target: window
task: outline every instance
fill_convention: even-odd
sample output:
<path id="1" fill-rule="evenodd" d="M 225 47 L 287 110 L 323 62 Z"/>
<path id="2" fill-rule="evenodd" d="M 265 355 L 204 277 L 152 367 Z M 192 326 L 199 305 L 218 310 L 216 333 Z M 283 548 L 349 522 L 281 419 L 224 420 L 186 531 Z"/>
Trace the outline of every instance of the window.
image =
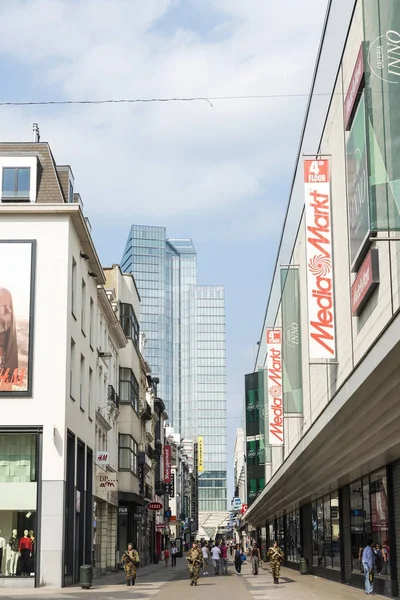
<path id="1" fill-rule="evenodd" d="M 86 322 L 86 284 L 84 280 L 82 278 L 81 291 L 81 329 L 84 334 L 85 334 Z"/>
<path id="2" fill-rule="evenodd" d="M 313 547 L 313 566 L 318 567 L 318 566 L 332 569 L 340 569 L 340 521 L 338 493 L 335 492 L 312 503 L 312 525 Z"/>
<path id="3" fill-rule="evenodd" d="M 127 338 L 132 340 L 136 348 L 138 348 L 139 340 L 139 325 L 132 305 L 124 303 L 121 303 L 121 308 L 120 312 L 121 316 L 121 325 Z"/>
<path id="4" fill-rule="evenodd" d="M 76 306 L 76 286 L 77 268 L 77 264 L 74 258 L 72 258 L 72 264 L 71 285 L 71 311 L 76 320 L 75 314 Z"/>
<path id="5" fill-rule="evenodd" d="M 90 299 L 90 313 L 89 336 L 89 340 L 90 346 L 93 351 L 93 338 L 94 318 L 94 302 L 91 296 Z"/>
<path id="6" fill-rule="evenodd" d="M 300 558 L 300 520 L 299 511 L 294 511 L 286 515 L 286 540 L 285 544 L 287 556 L 287 560 L 291 562 L 299 562 Z"/>
<path id="7" fill-rule="evenodd" d="M 79 394 L 80 402 L 80 407 L 83 411 L 84 409 L 84 395 L 85 375 L 85 359 L 83 355 L 81 355 L 80 366 L 80 396 Z"/>
<path id="8" fill-rule="evenodd" d="M 92 414 L 92 404 L 93 384 L 93 371 L 89 366 L 88 390 L 88 412 L 90 418 Z"/>
<path id="9" fill-rule="evenodd" d="M 121 404 L 131 404 L 135 411 L 138 412 L 139 389 L 139 385 L 132 370 L 129 368 L 120 368 L 120 374 L 119 395 Z"/>
<path id="10" fill-rule="evenodd" d="M 74 376 L 75 372 L 75 346 L 76 346 L 75 342 L 71 337 L 70 354 L 70 396 L 74 401 L 75 399 L 74 395 L 75 393 L 75 380 Z"/>
<path id="11" fill-rule="evenodd" d="M 3 168 L 2 195 L 2 199 L 8 199 L 12 200 L 21 199 L 29 199 L 30 195 L 30 167 L 23 167 L 21 168 Z"/>
<path id="12" fill-rule="evenodd" d="M 376 562 L 375 575 L 390 578 L 389 548 L 390 548 L 388 517 L 387 482 L 386 470 L 382 469 L 350 485 L 351 532 L 353 564 L 353 571 L 360 571 L 360 555 L 363 548 L 369 539 L 372 539 L 375 545 L 375 558 Z"/>
<path id="13" fill-rule="evenodd" d="M 134 439 L 130 435 L 126 434 L 119 434 L 119 470 L 124 471 L 130 471 L 136 475 L 137 473 L 137 444 Z"/>

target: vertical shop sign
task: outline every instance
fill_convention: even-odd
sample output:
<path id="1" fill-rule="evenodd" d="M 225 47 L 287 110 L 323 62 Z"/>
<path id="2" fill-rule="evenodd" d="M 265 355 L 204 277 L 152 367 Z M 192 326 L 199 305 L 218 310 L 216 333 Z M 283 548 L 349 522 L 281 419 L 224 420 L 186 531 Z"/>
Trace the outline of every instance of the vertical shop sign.
<path id="1" fill-rule="evenodd" d="M 204 463 L 203 465 L 204 456 L 203 452 L 204 450 L 204 440 L 203 436 L 198 436 L 198 472 L 201 473 L 204 471 Z"/>
<path id="2" fill-rule="evenodd" d="M 299 285 L 299 276 L 297 268 L 290 267 L 281 270 L 282 299 L 282 374 L 284 413 L 302 413 L 303 409 L 302 386 L 302 367 L 301 344 L 300 304 Z"/>
<path id="3" fill-rule="evenodd" d="M 281 353 L 282 343 L 282 338 L 281 329 L 267 329 L 267 352 L 268 380 L 268 409 L 269 417 L 268 421 L 269 435 L 269 444 L 272 446 L 284 446 L 283 427 L 283 409 L 282 386 L 282 357 Z"/>
<path id="4" fill-rule="evenodd" d="M 329 160 L 304 160 L 305 205 L 307 264 L 308 321 L 309 359 L 335 359 L 336 353 L 335 317 L 333 271 L 331 207 L 330 172 Z"/>
<path id="5" fill-rule="evenodd" d="M 164 483 L 171 483 L 171 446 L 169 445 L 165 445 L 164 448 Z"/>

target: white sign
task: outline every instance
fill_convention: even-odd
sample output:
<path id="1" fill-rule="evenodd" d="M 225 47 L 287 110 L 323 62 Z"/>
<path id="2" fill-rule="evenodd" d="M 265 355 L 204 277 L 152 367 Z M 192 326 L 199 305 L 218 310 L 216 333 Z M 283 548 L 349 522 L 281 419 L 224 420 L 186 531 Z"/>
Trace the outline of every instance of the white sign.
<path id="1" fill-rule="evenodd" d="M 234 497 L 233 500 L 232 504 L 234 509 L 239 509 L 241 508 L 242 502 L 241 498 L 237 497 Z"/>
<path id="2" fill-rule="evenodd" d="M 97 489 L 101 490 L 110 491 L 117 491 L 117 473 L 110 472 L 108 473 L 103 473 L 97 476 Z"/>
<path id="3" fill-rule="evenodd" d="M 268 413 L 269 445 L 276 446 L 284 446 L 283 425 L 283 406 L 282 383 L 282 361 L 281 350 L 282 334 L 280 329 L 267 329 L 267 353 L 268 381 Z"/>
<path id="4" fill-rule="evenodd" d="M 109 465 L 109 453 L 107 452 L 102 451 L 98 451 L 96 455 L 96 464 L 100 465 L 105 466 Z"/>
<path id="5" fill-rule="evenodd" d="M 308 309 L 308 325 L 309 355 L 310 359 L 334 359 L 336 355 L 334 294 L 333 271 L 332 238 L 331 206 L 330 169 L 328 160 L 305 160 L 304 165 L 307 265 Z"/>

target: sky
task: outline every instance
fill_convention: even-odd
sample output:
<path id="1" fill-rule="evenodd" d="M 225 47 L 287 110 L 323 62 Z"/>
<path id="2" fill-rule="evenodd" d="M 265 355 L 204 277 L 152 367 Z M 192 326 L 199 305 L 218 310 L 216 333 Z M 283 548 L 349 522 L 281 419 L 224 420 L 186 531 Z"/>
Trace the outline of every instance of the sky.
<path id="1" fill-rule="evenodd" d="M 116 0 L 14 0 L 0 4 L 0 101 L 87 100 L 150 98 L 279 95 L 279 98 L 212 100 L 212 108 L 206 101 L 126 104 L 8 107 L 0 107 L 1 141 L 31 141 L 33 122 L 38 122 L 42 140 L 50 143 L 57 164 L 70 164 L 75 177 L 75 191 L 80 192 L 102 264 L 120 263 L 130 223 L 165 226 L 169 237 L 192 237 L 198 254 L 198 284 L 225 284 L 227 337 L 228 474 L 232 494 L 234 436 L 243 419 L 244 374 L 253 370 L 257 343 L 260 335 L 306 107 L 316 56 L 328 0 Z"/>

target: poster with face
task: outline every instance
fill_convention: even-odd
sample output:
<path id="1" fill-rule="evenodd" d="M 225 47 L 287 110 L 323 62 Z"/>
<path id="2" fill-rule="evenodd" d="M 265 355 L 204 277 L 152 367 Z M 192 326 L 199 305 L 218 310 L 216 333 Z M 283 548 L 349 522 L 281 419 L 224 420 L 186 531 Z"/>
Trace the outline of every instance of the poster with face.
<path id="1" fill-rule="evenodd" d="M 33 327 L 34 277 L 35 241 L 29 240 L 0 240 L 0 396 L 21 395 L 32 395 L 32 349 Z"/>

